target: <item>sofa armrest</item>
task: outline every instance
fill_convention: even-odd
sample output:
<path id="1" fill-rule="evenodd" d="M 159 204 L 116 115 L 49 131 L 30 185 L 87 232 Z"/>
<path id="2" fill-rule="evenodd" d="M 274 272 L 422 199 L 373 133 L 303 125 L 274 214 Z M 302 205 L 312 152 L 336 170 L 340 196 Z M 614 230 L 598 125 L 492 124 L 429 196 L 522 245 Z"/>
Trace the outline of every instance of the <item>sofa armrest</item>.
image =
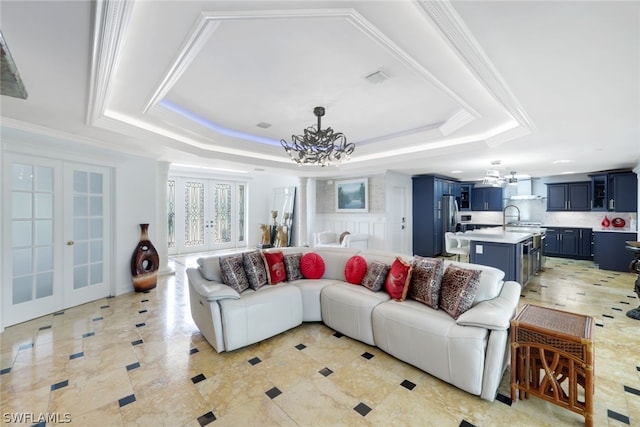
<path id="1" fill-rule="evenodd" d="M 458 317 L 456 324 L 463 326 L 470 326 L 481 327 L 493 330 L 507 330 L 510 326 L 510 322 L 513 318 L 517 309 L 521 290 L 521 286 L 518 282 L 510 281 L 506 281 L 499 296 L 493 299 L 482 301 Z"/>
<path id="2" fill-rule="evenodd" d="M 187 273 L 188 279 L 191 284 L 193 289 L 209 301 L 214 301 L 222 299 L 240 299 L 240 294 L 232 288 L 222 283 L 208 280 L 203 277 L 198 269 L 194 268 L 188 268 Z"/>

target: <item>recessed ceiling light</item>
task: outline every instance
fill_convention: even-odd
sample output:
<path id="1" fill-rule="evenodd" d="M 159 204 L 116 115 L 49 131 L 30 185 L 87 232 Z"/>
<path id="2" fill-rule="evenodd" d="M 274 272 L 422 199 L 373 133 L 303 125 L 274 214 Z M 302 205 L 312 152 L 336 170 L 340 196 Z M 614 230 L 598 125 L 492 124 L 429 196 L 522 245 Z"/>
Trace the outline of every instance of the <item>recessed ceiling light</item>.
<path id="1" fill-rule="evenodd" d="M 459 174 L 464 172 L 460 170 L 452 170 L 454 171 L 450 171 L 450 173 L 455 174 Z"/>
<path id="2" fill-rule="evenodd" d="M 565 172 L 561 172 L 561 176 L 562 175 L 574 174 L 576 172 L 572 171 L 567 171 Z"/>
<path id="3" fill-rule="evenodd" d="M 378 70 L 364 77 L 365 79 L 366 80 L 373 84 L 377 84 L 382 82 L 390 78 L 390 76 L 382 70 Z"/>
<path id="4" fill-rule="evenodd" d="M 555 164 L 563 164 L 572 162 L 572 160 L 556 160 L 551 163 Z"/>
<path id="5" fill-rule="evenodd" d="M 263 122 L 261 122 L 256 125 L 256 126 L 260 128 L 265 128 L 265 129 L 270 127 L 273 126 L 269 123 Z"/>

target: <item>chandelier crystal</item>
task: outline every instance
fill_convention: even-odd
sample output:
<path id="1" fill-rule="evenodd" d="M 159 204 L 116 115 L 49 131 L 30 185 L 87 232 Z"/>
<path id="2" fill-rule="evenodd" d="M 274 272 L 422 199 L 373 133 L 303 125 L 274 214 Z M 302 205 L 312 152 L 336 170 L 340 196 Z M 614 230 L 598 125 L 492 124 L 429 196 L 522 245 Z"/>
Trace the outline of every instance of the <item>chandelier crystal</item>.
<path id="1" fill-rule="evenodd" d="M 313 111 L 315 116 L 317 116 L 317 124 L 306 128 L 301 135 L 292 135 L 292 141 L 288 142 L 283 139 L 280 141 L 283 147 L 292 160 L 300 166 L 303 164 L 312 164 L 321 165 L 322 167 L 339 164 L 344 161 L 348 161 L 355 148 L 354 143 L 348 143 L 345 135 L 340 132 L 335 132 L 331 127 L 321 130 L 321 118 L 325 113 L 324 107 L 315 107 Z"/>

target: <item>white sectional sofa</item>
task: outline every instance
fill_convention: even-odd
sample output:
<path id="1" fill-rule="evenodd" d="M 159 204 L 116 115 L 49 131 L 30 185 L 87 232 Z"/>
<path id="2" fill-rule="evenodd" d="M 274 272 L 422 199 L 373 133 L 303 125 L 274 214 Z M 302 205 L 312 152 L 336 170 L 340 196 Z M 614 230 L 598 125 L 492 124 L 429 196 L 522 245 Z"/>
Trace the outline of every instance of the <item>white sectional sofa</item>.
<path id="1" fill-rule="evenodd" d="M 498 387 L 509 360 L 508 329 L 517 309 L 521 286 L 518 282 L 503 281 L 504 273 L 492 267 L 458 262 L 445 261 L 445 266 L 451 265 L 482 271 L 473 305 L 456 319 L 440 309 L 434 309 L 409 297 L 403 301 L 392 300 L 385 291 L 373 292 L 363 286 L 347 283 L 345 275 L 345 265 L 352 256 L 360 255 L 369 263 L 377 261 L 390 265 L 398 254 L 339 248 L 294 248 L 278 248 L 285 254 L 314 252 L 321 256 L 325 266 L 324 274 L 319 279 L 300 279 L 262 287 L 256 290 L 248 289 L 240 293 L 223 283 L 218 256 L 198 259 L 199 267 L 187 269 L 192 317 L 204 336 L 217 352 L 231 351 L 263 340 L 297 326 L 304 322 L 321 321 L 331 328 L 349 337 L 380 348 L 389 354 L 463 390 L 490 401 L 495 399 Z M 411 261 L 413 257 L 404 255 L 403 260 Z"/>

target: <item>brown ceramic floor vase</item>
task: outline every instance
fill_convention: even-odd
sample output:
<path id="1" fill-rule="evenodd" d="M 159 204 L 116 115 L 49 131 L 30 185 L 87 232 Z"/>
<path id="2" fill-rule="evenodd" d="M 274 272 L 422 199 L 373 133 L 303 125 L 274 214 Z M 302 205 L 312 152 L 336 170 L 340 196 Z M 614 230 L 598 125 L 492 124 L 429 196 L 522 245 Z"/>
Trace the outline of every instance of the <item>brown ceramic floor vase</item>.
<path id="1" fill-rule="evenodd" d="M 133 253 L 131 260 L 131 270 L 133 283 L 135 291 L 140 292 L 149 290 L 155 288 L 157 283 L 157 277 L 159 265 L 159 257 L 155 248 L 149 239 L 148 232 L 149 224 L 140 224 L 141 233 L 140 240 Z"/>

